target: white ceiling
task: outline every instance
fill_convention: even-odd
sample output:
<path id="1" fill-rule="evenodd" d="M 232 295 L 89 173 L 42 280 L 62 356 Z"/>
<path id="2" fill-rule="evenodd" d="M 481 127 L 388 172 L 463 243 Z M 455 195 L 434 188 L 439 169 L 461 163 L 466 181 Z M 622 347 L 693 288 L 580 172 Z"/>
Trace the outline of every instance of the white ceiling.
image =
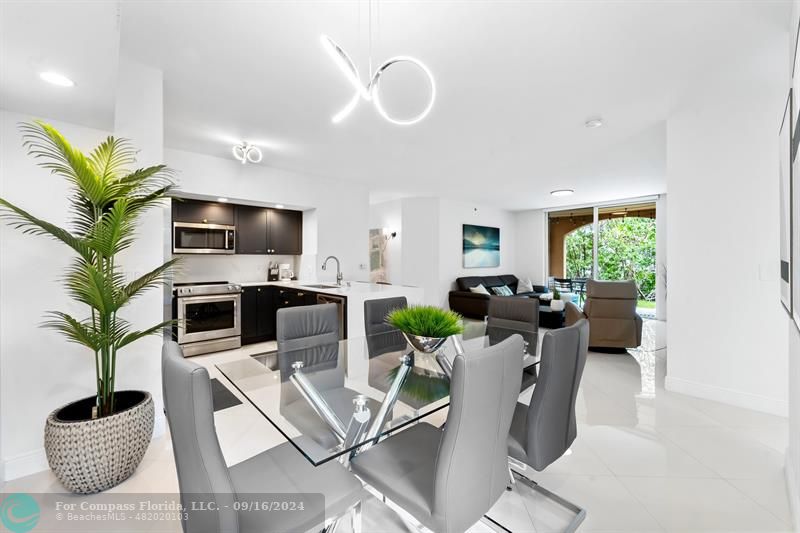
<path id="1" fill-rule="evenodd" d="M 116 50 L 164 70 L 166 146 L 226 157 L 234 140 L 247 140 L 264 146 L 264 164 L 303 173 L 367 183 L 375 200 L 405 195 L 439 195 L 515 209 L 582 203 L 658 193 L 665 190 L 665 121 L 679 94 L 707 71 L 745 59 L 750 53 L 776 41 L 769 37 L 788 29 L 790 1 L 717 2 L 687 1 L 635 2 L 589 1 L 531 2 L 463 1 L 373 2 L 373 64 L 399 54 L 417 56 L 433 70 L 438 90 L 436 106 L 426 120 L 409 128 L 389 124 L 364 102 L 340 125 L 329 120 L 350 98 L 352 91 L 319 45 L 319 34 L 328 34 L 350 53 L 365 78 L 368 60 L 368 2 L 214 1 L 123 1 L 121 45 L 108 36 L 110 2 L 60 2 L 61 10 L 38 8 L 34 22 L 21 22 L 35 3 L 2 8 L 2 105 L 6 107 L 96 126 L 113 124 L 113 90 L 108 97 L 106 76 Z M 381 85 L 389 107 L 408 110 L 420 105 L 428 91 L 416 72 L 399 69 Z M 78 86 L 65 96 L 32 77 L 42 56 L 77 79 Z M 585 119 L 601 114 L 607 126 L 594 130 L 583 128 Z M 550 197 L 549 190 L 574 187 L 576 194 L 563 200 Z M 101 28 L 88 36 L 79 30 L 81 25 Z M 95 90 L 94 107 L 85 105 Z"/>

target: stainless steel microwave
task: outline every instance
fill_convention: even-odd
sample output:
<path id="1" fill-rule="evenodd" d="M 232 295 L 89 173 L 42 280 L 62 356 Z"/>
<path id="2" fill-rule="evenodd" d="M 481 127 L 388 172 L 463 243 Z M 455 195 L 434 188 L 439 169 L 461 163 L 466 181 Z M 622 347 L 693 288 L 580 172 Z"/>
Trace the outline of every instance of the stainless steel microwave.
<path id="1" fill-rule="evenodd" d="M 180 254 L 234 254 L 236 234 L 235 226 L 216 224 L 173 222 L 173 253 Z"/>

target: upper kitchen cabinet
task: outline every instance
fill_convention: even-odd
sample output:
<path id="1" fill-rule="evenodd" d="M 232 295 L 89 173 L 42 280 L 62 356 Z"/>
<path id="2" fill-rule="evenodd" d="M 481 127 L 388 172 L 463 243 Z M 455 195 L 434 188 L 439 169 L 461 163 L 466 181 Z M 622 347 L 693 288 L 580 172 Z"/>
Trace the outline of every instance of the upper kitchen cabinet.
<path id="1" fill-rule="evenodd" d="M 229 204 L 182 199 L 173 199 L 172 204 L 172 220 L 177 222 L 229 225 L 231 226 L 235 225 L 234 206 Z"/>
<path id="2" fill-rule="evenodd" d="M 260 207 L 246 206 L 236 206 L 236 213 L 237 241 L 236 249 L 236 253 L 243 254 L 267 254 L 269 249 L 268 245 L 267 230 L 268 210 Z"/>
<path id="3" fill-rule="evenodd" d="M 267 231 L 268 253 L 284 255 L 298 255 L 302 254 L 302 238 L 303 216 L 302 211 L 281 210 L 269 209 L 267 215 Z"/>

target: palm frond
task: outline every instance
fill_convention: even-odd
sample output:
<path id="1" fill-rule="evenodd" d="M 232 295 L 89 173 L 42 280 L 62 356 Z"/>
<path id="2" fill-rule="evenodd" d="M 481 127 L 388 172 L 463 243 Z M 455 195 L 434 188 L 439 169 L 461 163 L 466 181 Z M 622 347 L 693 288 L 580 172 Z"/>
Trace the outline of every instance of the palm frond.
<path id="1" fill-rule="evenodd" d="M 149 328 L 144 330 L 131 332 L 126 335 L 116 343 L 116 349 L 118 350 L 131 343 L 141 338 L 159 333 L 164 329 L 172 326 L 176 322 L 173 320 L 166 320 Z"/>
<path id="2" fill-rule="evenodd" d="M 95 148 L 89 155 L 89 162 L 95 174 L 104 182 L 117 178 L 121 174 L 125 172 L 128 166 L 135 164 L 135 159 L 136 151 L 128 140 L 109 136 L 106 140 Z"/>
<path id="3" fill-rule="evenodd" d="M 4 199 L 0 198 L 0 219 L 6 220 L 8 224 L 17 229 L 22 230 L 24 234 L 42 235 L 46 235 L 62 242 L 77 252 L 80 256 L 88 261 L 92 256 L 92 252 L 91 248 L 84 239 L 74 235 L 67 230 L 56 225 L 36 217 L 19 207 Z"/>
<path id="4" fill-rule="evenodd" d="M 90 319 L 87 321 L 81 321 L 66 313 L 55 311 L 47 313 L 52 318 L 42 324 L 43 327 L 57 331 L 66 336 L 69 341 L 85 346 L 95 352 L 99 351 L 102 346 L 101 338 L 94 329 Z"/>
<path id="5" fill-rule="evenodd" d="M 103 184 L 95 174 L 89 162 L 82 152 L 74 147 L 52 126 L 42 121 L 20 125 L 20 129 L 23 133 L 23 145 L 33 157 L 44 160 L 38 165 L 66 178 L 75 186 L 96 206 L 104 205 L 106 200 L 105 189 Z"/>
<path id="6" fill-rule="evenodd" d="M 167 279 L 173 268 L 180 260 L 180 258 L 174 258 L 129 283 L 120 290 L 116 299 L 119 306 L 124 305 L 147 289 L 161 286 Z"/>

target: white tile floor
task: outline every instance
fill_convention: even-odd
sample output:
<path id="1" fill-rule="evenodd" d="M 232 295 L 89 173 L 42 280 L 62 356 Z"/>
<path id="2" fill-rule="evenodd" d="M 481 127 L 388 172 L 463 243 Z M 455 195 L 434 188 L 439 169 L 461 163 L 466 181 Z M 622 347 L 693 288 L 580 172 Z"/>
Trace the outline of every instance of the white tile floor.
<path id="1" fill-rule="evenodd" d="M 786 419 L 667 392 L 663 387 L 666 359 L 663 323 L 646 322 L 644 346 L 628 354 L 589 353 L 577 408 L 578 436 L 569 454 L 531 478 L 587 509 L 588 514 L 580 532 L 719 532 L 744 531 L 770 532 L 791 531 L 791 519 L 783 476 L 783 458 L 789 436 Z M 247 402 L 216 413 L 217 429 L 225 457 L 231 465 L 283 441 L 281 436 Z M 561 532 L 572 515 L 518 482 L 513 491 L 505 493 L 489 515 L 514 532 Z M 170 492 L 178 490 L 169 436 L 156 437 L 137 473 L 113 491 L 122 492 Z M 373 498 L 364 507 L 364 532 L 406 532 L 403 522 Z M 63 490 L 49 471 L 5 484 L 2 490 L 35 492 Z M 212 365 L 222 360 L 245 357 L 252 353 L 272 348 L 267 344 L 193 359 L 209 367 L 213 377 L 220 377 Z M 487 531 L 480 523 L 472 530 Z M 529 401 L 530 391 L 520 399 Z"/>

